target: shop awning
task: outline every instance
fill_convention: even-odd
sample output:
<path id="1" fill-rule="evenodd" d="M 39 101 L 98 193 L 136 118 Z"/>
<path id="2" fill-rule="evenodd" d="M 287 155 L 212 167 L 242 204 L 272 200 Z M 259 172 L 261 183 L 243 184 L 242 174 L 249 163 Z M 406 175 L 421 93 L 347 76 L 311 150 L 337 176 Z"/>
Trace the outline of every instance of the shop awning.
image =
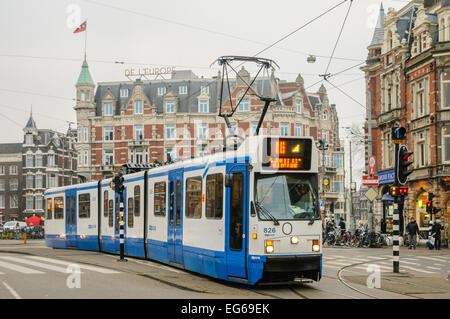
<path id="1" fill-rule="evenodd" d="M 385 201 L 394 201 L 394 199 L 389 193 L 385 193 L 382 197 L 382 199 L 380 200 Z"/>

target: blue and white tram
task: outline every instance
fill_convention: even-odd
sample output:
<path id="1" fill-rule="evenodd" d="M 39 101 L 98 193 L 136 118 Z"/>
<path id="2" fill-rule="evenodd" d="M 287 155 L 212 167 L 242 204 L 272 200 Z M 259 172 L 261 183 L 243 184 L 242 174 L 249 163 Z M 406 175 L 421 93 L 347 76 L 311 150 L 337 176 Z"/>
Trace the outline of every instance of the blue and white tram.
<path id="1" fill-rule="evenodd" d="M 321 245 L 322 228 L 318 202 L 318 152 L 312 138 L 300 138 L 255 136 L 247 139 L 235 150 L 157 167 L 136 173 L 124 175 L 125 223 L 125 255 L 154 260 L 221 279 L 250 284 L 310 279 L 318 282 L 322 274 L 322 256 Z M 118 254 L 120 249 L 119 238 L 119 197 L 110 186 L 111 179 L 94 182 L 50 189 L 46 191 L 46 246 L 56 248 L 68 248 L 97 251 Z"/>

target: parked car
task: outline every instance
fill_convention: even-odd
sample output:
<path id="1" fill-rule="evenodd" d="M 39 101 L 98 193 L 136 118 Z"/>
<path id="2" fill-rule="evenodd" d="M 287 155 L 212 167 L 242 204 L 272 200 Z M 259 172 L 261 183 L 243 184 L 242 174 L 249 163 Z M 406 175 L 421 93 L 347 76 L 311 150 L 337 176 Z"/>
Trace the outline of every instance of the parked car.
<path id="1" fill-rule="evenodd" d="M 25 222 L 19 221 L 9 221 L 4 224 L 4 231 L 14 231 L 17 229 L 21 231 L 23 228 L 27 226 Z"/>

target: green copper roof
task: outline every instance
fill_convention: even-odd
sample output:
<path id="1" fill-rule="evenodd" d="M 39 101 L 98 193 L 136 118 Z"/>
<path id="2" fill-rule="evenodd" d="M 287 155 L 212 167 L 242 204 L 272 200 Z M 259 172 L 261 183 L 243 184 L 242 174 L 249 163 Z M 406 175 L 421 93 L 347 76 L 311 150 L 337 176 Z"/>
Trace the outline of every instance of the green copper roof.
<path id="1" fill-rule="evenodd" d="M 78 79 L 77 84 L 90 84 L 94 85 L 94 82 L 90 74 L 88 67 L 87 61 L 85 59 L 82 65 L 82 69 Z"/>

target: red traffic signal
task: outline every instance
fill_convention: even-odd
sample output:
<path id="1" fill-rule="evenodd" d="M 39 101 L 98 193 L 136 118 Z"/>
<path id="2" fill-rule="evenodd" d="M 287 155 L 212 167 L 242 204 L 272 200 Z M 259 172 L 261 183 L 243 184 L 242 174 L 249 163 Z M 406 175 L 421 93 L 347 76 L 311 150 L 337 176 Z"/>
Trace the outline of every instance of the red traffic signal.
<path id="1" fill-rule="evenodd" d="M 408 194 L 408 189 L 409 188 L 405 187 L 392 186 L 390 189 L 390 194 L 392 197 L 407 196 Z"/>
<path id="2" fill-rule="evenodd" d="M 407 147 L 405 145 L 401 145 L 398 152 L 398 157 L 396 165 L 396 174 L 397 180 L 400 185 L 404 185 L 407 181 L 408 176 L 413 172 L 409 171 L 408 168 L 413 162 L 414 161 L 409 161 L 410 156 L 414 153 L 413 152 L 409 152 Z"/>

